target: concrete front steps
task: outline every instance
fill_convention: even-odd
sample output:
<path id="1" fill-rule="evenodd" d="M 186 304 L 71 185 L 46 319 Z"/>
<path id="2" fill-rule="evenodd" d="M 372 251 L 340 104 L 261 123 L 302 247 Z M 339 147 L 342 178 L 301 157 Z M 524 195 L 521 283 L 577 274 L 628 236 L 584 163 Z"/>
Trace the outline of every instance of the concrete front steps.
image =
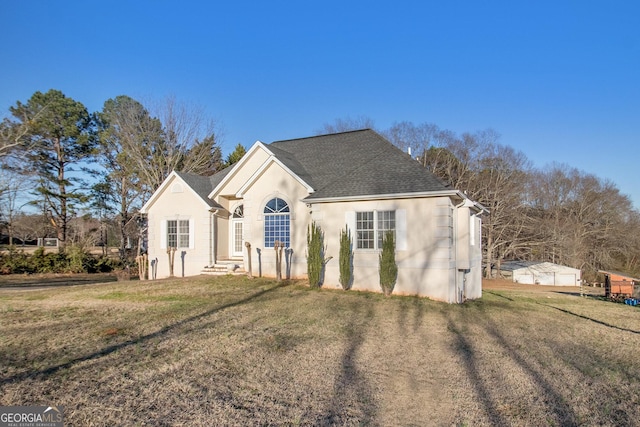
<path id="1" fill-rule="evenodd" d="M 237 260 L 233 259 L 227 260 L 219 260 L 212 266 L 206 267 L 202 270 L 202 274 L 211 275 L 245 275 L 246 273 L 242 259 Z"/>

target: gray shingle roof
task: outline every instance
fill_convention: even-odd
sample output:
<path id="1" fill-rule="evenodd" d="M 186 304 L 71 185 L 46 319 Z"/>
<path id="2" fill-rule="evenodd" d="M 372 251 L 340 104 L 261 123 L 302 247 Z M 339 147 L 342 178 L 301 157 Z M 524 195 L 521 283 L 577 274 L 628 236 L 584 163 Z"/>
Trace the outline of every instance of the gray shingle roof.
<path id="1" fill-rule="evenodd" d="M 306 200 L 333 198 L 431 192 L 451 189 L 419 163 L 393 145 L 373 130 L 362 130 L 297 139 L 273 142 L 267 146 L 278 159 L 315 190 Z"/>
<path id="2" fill-rule="evenodd" d="M 218 203 L 208 198 L 208 196 L 214 188 L 218 185 L 231 169 L 232 168 L 227 168 L 211 176 L 202 176 L 190 173 L 176 171 L 176 174 L 188 184 L 210 207 L 217 208 L 223 208 Z"/>

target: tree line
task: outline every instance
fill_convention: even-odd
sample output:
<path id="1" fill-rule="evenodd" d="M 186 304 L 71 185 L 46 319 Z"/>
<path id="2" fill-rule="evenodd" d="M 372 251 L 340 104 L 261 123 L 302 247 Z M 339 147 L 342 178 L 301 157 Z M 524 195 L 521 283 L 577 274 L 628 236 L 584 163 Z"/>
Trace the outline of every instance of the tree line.
<path id="1" fill-rule="evenodd" d="M 205 175 L 211 175 L 237 161 L 245 152 L 241 143 L 224 161 L 219 143 L 220 133 L 214 121 L 207 118 L 203 110 L 169 98 L 149 108 L 129 96 L 119 96 L 106 101 L 101 111 L 91 112 L 80 102 L 52 89 L 45 93 L 36 92 L 25 102 L 18 101 L 9 108 L 10 116 L 0 123 L 0 154 L 1 170 L 0 191 L 2 220 L 10 239 L 17 235 L 27 238 L 42 237 L 52 234 L 58 239 L 61 251 L 65 250 L 71 236 L 77 235 L 77 229 L 91 222 L 89 217 L 99 220 L 93 229 L 99 231 L 101 243 L 106 246 L 110 237 L 117 240 L 121 259 L 126 260 L 132 246 L 140 246 L 137 240 L 144 232 L 144 219 L 137 214 L 143 203 L 173 170 Z M 27 206 L 39 213 L 25 214 Z"/>
<path id="2" fill-rule="evenodd" d="M 622 194 L 614 183 L 600 178 L 593 173 L 585 172 L 566 164 L 553 163 L 541 168 L 534 167 L 525 154 L 499 142 L 500 135 L 492 129 L 459 134 L 430 123 L 418 123 L 396 122 L 388 129 L 377 130 L 405 153 L 410 146 L 413 157 L 451 187 L 462 191 L 470 198 L 484 205 L 489 211 L 483 218 L 482 234 L 484 277 L 494 277 L 503 260 L 547 261 L 581 269 L 586 280 L 595 280 L 598 270 L 617 270 L 640 276 L 640 214 L 627 195 Z M 341 119 L 325 125 L 317 134 L 376 127 L 371 119 L 361 117 L 354 119 Z"/>

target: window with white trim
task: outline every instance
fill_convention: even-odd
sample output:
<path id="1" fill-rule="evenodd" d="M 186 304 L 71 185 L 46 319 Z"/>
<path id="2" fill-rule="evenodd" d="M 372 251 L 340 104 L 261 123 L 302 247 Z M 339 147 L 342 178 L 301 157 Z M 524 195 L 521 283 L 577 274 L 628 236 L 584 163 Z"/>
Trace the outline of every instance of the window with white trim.
<path id="1" fill-rule="evenodd" d="M 371 211 L 367 212 L 356 212 L 356 249 L 382 249 L 382 237 L 386 231 L 391 231 L 396 232 L 396 211 Z"/>
<path id="2" fill-rule="evenodd" d="M 189 220 L 167 220 L 166 233 L 167 231 L 167 240 L 166 240 L 168 248 L 189 248 L 190 233 L 189 226 Z"/>
<path id="3" fill-rule="evenodd" d="M 283 243 L 285 247 L 290 247 L 290 209 L 287 203 L 283 200 L 279 198 L 275 198 L 266 203 L 264 210 L 264 246 L 268 248 L 273 248 L 276 241 Z"/>

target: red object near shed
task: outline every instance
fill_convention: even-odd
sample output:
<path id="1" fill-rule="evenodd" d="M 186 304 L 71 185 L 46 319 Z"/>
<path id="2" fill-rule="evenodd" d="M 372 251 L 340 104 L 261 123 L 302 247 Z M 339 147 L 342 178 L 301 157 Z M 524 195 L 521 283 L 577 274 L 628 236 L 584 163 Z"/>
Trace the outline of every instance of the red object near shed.
<path id="1" fill-rule="evenodd" d="M 612 271 L 598 271 L 605 275 L 605 297 L 615 299 L 633 297 L 635 284 L 636 282 L 640 282 L 640 279 L 634 278 L 624 273 Z"/>

